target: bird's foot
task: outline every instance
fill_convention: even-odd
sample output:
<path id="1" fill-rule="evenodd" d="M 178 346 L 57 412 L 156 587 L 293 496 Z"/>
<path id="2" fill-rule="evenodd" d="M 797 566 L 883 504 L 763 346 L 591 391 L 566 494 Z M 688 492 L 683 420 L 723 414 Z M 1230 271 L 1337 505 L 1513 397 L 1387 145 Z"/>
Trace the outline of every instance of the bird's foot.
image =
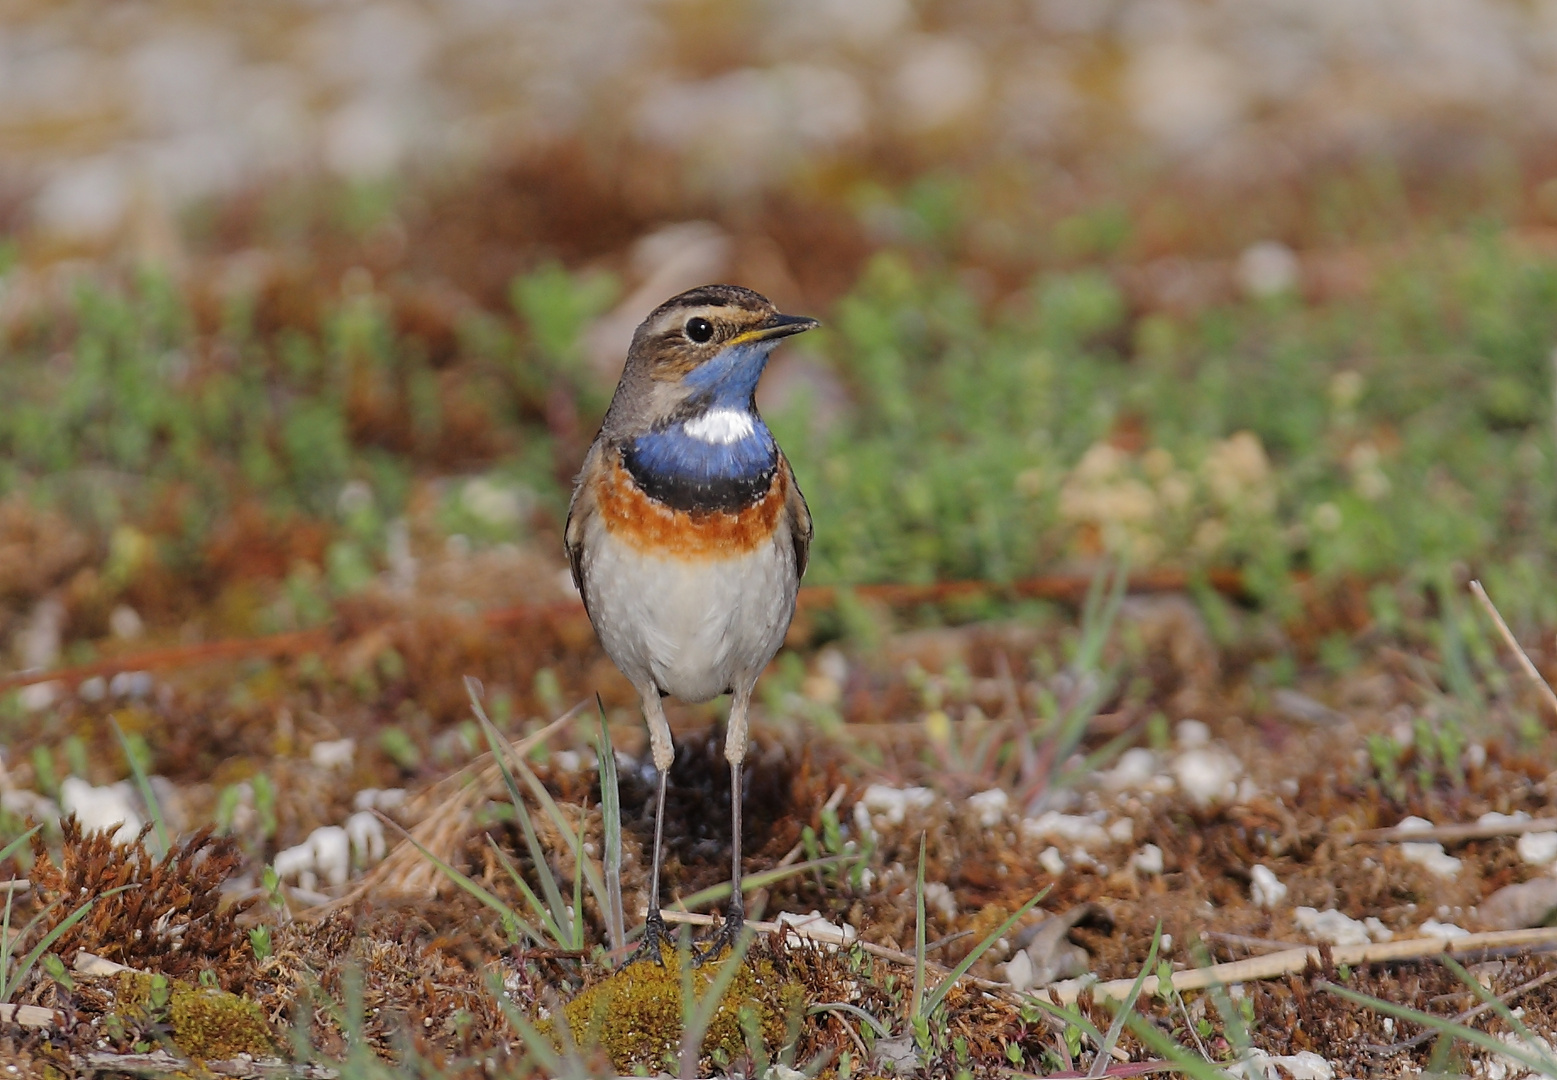
<path id="1" fill-rule="evenodd" d="M 665 964 L 663 952 L 666 947 L 675 948 L 665 922 L 657 907 L 650 911 L 645 921 L 643 937 L 638 946 L 623 966 L 628 966 L 645 961 L 651 961 L 664 968 Z"/>
<path id="2" fill-rule="evenodd" d="M 738 896 L 730 905 L 717 933 L 707 947 L 694 958 L 694 966 L 700 966 L 718 958 L 727 951 L 733 951 L 744 927 L 744 907 Z"/>

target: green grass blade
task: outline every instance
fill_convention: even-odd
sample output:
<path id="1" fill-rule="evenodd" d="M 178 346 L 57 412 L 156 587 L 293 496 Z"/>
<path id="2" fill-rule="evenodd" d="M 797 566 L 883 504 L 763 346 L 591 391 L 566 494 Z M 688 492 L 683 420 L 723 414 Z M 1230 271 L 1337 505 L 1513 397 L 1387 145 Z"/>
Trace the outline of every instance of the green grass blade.
<path id="1" fill-rule="evenodd" d="M 806 1015 L 814 1015 L 825 1012 L 835 1011 L 853 1015 L 868 1025 L 879 1038 L 886 1038 L 891 1034 L 887 1026 L 863 1008 L 847 1002 L 824 1002 L 807 1006 Z"/>
<path id="2" fill-rule="evenodd" d="M 467 676 L 465 683 L 471 702 L 503 779 L 537 873 L 547 906 L 552 914 L 550 923 L 558 928 L 557 943 L 561 948 L 570 948 L 573 937 L 572 921 L 554 874 L 536 833 L 525 800 L 505 759 L 504 749 L 508 746 L 508 742 L 489 719 L 479 699 L 479 682 Z"/>
<path id="3" fill-rule="evenodd" d="M 1535 1042 L 1536 1036 L 1509 1008 L 1485 987 L 1458 962 L 1451 956 L 1446 953 L 1440 958 L 1451 970 L 1479 999 L 1508 1024 L 1515 1034 L 1532 1045 L 1540 1045 Z M 1557 1074 L 1557 1062 L 1554 1062 L 1554 1071 L 1548 1075 Z"/>
<path id="4" fill-rule="evenodd" d="M 607 894 L 606 916 L 608 939 L 613 952 L 624 948 L 626 943 L 624 908 L 621 891 L 622 833 L 619 780 L 603 704 L 597 694 L 596 698 L 599 724 L 597 755 L 602 800 L 603 846 L 603 872 Z"/>
<path id="5" fill-rule="evenodd" d="M 534 927 L 509 905 L 429 850 L 397 822 L 378 811 L 374 811 L 377 817 L 397 831 L 408 841 L 449 880 L 487 907 L 500 915 L 506 922 L 522 931 L 534 941 L 539 948 L 550 948 L 548 938 Z"/>
<path id="6" fill-rule="evenodd" d="M 501 749 L 495 755 L 501 766 L 504 758 L 512 772 L 522 778 L 570 848 L 577 844 L 575 832 L 550 794 L 510 743 L 501 736 L 486 714 L 479 701 L 479 682 L 467 677 L 466 684 L 477 716 L 489 733 L 489 739 L 496 733 Z M 603 912 L 609 903 L 603 878 L 591 860 L 585 860 L 584 873 L 591 892 Z M 565 714 L 570 716 L 582 710 L 586 702 L 580 702 Z M 512 775 L 504 769 L 506 783 Z"/>
<path id="7" fill-rule="evenodd" d="M 573 942 L 572 949 L 583 950 L 583 868 L 586 862 L 583 847 L 583 828 L 581 824 L 574 849 L 575 866 L 572 915 Z M 588 807 L 586 798 L 583 817 L 586 821 Z"/>
<path id="8" fill-rule="evenodd" d="M 19 836 L 0 849 L 0 862 L 7 860 L 23 847 L 42 827 L 42 825 L 34 825 Z"/>
<path id="9" fill-rule="evenodd" d="M 1094 1046 L 1102 1046 L 1103 1035 L 1089 1019 L 1078 1010 L 1060 1005 L 1035 994 L 1029 994 L 1022 997 L 1024 1003 L 1036 1006 L 1067 1024 L 1079 1028 L 1092 1042 Z"/>
<path id="10" fill-rule="evenodd" d="M 1120 1003 L 1091 1068 L 1087 1074 L 1088 1080 L 1099 1080 L 1107 1069 L 1113 1049 L 1122 1033 L 1127 1018 L 1133 1011 L 1146 978 L 1154 968 L 1161 939 L 1162 930 L 1160 920 L 1156 925 L 1147 958 L 1124 1000 Z"/>
<path id="11" fill-rule="evenodd" d="M 1121 1011 L 1131 1032 L 1150 1050 L 1172 1064 L 1175 1071 L 1181 1072 L 1197 1080 L 1229 1080 L 1229 1072 L 1184 1048 L 1149 1020 L 1137 1013 Z"/>
<path id="12" fill-rule="evenodd" d="M 922 832 L 917 871 L 915 896 L 916 914 L 914 979 L 910 1007 L 910 1018 L 921 1017 L 921 1006 L 924 998 L 926 966 L 925 879 L 926 837 Z"/>
<path id="13" fill-rule="evenodd" d="M 14 971 L 9 977 L 7 991 L 12 991 L 20 983 L 45 951 L 66 932 L 77 923 L 83 919 L 96 901 L 95 897 L 86 901 L 52 929 L 29 952 L 19 963 Z"/>
<path id="14" fill-rule="evenodd" d="M 1524 1047 L 1513 1045 L 1487 1033 L 1443 1017 L 1436 1016 L 1329 983 L 1319 983 L 1320 988 L 1354 1002 L 1399 1019 L 1404 1019 L 1518 1061 L 1526 1067 L 1543 1076 L 1557 1076 L 1557 1060 Z"/>
<path id="15" fill-rule="evenodd" d="M 969 952 L 929 994 L 925 1000 L 923 1015 L 927 1016 L 933 1013 L 953 986 L 992 945 L 1002 937 L 1024 916 L 1046 896 L 1052 886 L 1046 887 L 1035 895 Z M 923 944 L 921 928 L 920 940 L 916 944 L 920 954 L 916 956 L 916 968 L 922 964 Z M 920 911 L 923 905 L 921 885 Z"/>
<path id="16" fill-rule="evenodd" d="M 520 1036 L 530 1057 L 540 1066 L 544 1075 L 560 1077 L 572 1070 L 565 1070 L 563 1061 L 550 1040 L 541 1034 L 517 1008 L 502 985 L 501 979 L 494 975 L 490 978 L 489 993 L 513 1028 Z"/>
<path id="17" fill-rule="evenodd" d="M 702 1041 L 732 982 L 742 966 L 754 936 L 748 928 L 743 928 L 727 957 L 721 961 L 719 971 L 699 998 L 692 990 L 689 972 L 690 962 L 683 956 L 683 1015 L 689 1017 L 684 1026 L 680 1049 L 680 1076 L 685 1080 L 695 1077 Z M 687 1004 L 696 1005 L 689 1012 Z"/>
<path id="18" fill-rule="evenodd" d="M 10 977 L 12 947 L 11 946 L 12 937 L 10 927 L 14 893 L 7 889 L 3 914 L 0 918 L 0 1003 L 8 1002 L 14 990 Z"/>
<path id="19" fill-rule="evenodd" d="M 159 856 L 164 855 L 171 850 L 170 836 L 160 806 L 146 774 L 116 718 L 110 715 L 109 721 L 131 770 L 134 780 L 152 819 L 156 836 L 160 847 Z"/>
<path id="20" fill-rule="evenodd" d="M 565 942 L 566 936 L 555 920 L 552 913 L 524 879 L 518 869 L 490 836 L 486 837 L 488 845 L 509 877 L 520 891 L 542 925 L 542 929 L 552 936 L 553 941 L 563 948 L 569 948 Z"/>

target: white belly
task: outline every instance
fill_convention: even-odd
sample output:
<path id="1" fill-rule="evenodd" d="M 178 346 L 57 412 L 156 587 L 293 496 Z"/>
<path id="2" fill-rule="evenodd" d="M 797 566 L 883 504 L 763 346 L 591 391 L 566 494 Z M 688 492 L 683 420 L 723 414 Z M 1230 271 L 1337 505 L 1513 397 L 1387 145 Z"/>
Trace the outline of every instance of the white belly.
<path id="1" fill-rule="evenodd" d="M 615 538 L 596 522 L 585 540 L 584 587 L 591 617 L 605 650 L 630 681 L 641 688 L 651 685 L 688 702 L 701 702 L 754 681 L 782 644 L 794 611 L 797 578 L 792 545 L 782 528 L 774 541 L 748 553 L 723 559 L 685 560 L 651 557 Z"/>

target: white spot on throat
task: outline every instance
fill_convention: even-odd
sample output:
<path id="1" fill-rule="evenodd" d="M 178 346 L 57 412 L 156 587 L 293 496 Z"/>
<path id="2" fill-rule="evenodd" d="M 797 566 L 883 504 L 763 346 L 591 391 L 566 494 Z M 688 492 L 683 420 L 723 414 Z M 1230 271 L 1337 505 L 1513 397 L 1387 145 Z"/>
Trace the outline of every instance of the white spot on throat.
<path id="1" fill-rule="evenodd" d="M 718 445 L 729 445 L 751 436 L 754 431 L 754 420 L 750 412 L 731 408 L 713 408 L 699 416 L 685 422 L 682 426 L 688 435 L 701 441 Z"/>

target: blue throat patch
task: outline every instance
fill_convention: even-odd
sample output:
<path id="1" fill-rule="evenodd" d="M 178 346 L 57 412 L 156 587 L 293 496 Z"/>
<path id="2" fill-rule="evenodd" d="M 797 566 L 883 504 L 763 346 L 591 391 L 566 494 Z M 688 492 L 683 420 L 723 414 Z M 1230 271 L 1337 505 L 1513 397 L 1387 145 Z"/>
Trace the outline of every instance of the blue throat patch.
<path id="1" fill-rule="evenodd" d="M 764 497 L 772 484 L 778 461 L 778 448 L 768 428 L 752 413 L 753 433 L 732 443 L 711 443 L 687 434 L 683 422 L 639 437 L 624 447 L 624 462 L 644 493 L 677 509 L 707 511 L 715 510 L 736 511 Z"/>
<path id="2" fill-rule="evenodd" d="M 684 425 L 690 416 L 634 439 L 623 448 L 625 464 L 640 487 L 653 498 L 679 510 L 738 510 L 767 495 L 777 468 L 778 448 L 772 434 L 755 411 L 753 396 L 773 343 L 763 342 L 726 349 L 684 377 L 685 385 L 702 392 L 697 396 L 705 411 L 719 409 L 739 411 L 750 417 L 751 433 L 727 443 L 711 442 L 688 433 Z"/>

